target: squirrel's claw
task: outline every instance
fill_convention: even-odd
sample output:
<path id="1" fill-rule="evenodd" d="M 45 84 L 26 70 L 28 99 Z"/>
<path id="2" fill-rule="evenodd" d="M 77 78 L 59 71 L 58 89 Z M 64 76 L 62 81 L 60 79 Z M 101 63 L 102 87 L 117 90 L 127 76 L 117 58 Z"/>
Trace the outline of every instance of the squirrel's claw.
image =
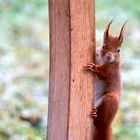
<path id="1" fill-rule="evenodd" d="M 90 117 L 94 119 L 95 118 L 97 117 L 97 109 L 93 108 L 92 108 L 90 112 Z"/>
<path id="2" fill-rule="evenodd" d="M 95 64 L 92 63 L 89 63 L 83 67 L 87 70 L 91 70 L 89 71 L 95 72 Z"/>

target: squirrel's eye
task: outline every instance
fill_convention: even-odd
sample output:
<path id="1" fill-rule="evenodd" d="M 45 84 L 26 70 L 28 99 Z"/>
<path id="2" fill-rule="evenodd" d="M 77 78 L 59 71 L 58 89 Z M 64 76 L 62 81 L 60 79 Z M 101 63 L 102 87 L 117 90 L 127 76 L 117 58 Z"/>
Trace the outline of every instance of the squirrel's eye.
<path id="1" fill-rule="evenodd" d="M 105 45 L 104 46 L 103 44 L 102 49 L 105 49 Z"/>
<path id="2" fill-rule="evenodd" d="M 119 54 L 120 50 L 120 49 L 118 49 L 117 51 Z"/>

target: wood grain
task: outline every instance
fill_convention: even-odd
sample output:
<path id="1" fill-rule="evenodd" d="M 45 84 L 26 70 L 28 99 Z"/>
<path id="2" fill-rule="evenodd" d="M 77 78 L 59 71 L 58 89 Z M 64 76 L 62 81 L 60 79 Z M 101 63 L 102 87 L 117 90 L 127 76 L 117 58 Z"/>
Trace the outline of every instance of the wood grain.
<path id="1" fill-rule="evenodd" d="M 90 62 L 94 62 L 93 61 L 94 56 L 93 55 L 95 51 L 95 30 L 94 5 L 93 0 L 71 0 L 70 2 L 71 8 L 70 6 L 71 22 L 71 72 L 70 103 L 69 125 L 68 140 L 93 140 L 92 132 L 93 130 L 93 120 L 89 117 L 89 113 L 91 108 L 93 104 L 93 87 L 94 86 L 93 79 L 93 75 L 91 75 L 91 73 L 83 71 L 83 67 L 86 63 Z"/>
<path id="2" fill-rule="evenodd" d="M 48 120 L 48 129 L 47 140 L 67 140 L 68 126 L 68 118 L 69 112 L 68 114 L 69 107 L 70 77 L 70 28 L 69 7 L 69 0 L 49 0 L 49 9 L 50 29 L 50 47 L 51 45 L 50 52 L 50 73 L 49 94 L 49 108 L 48 115 L 49 113 Z"/>
<path id="3" fill-rule="evenodd" d="M 49 0 L 49 8 L 50 30 L 50 47 L 51 45 L 50 54 L 50 72 L 49 95 L 49 106 L 48 127 L 47 140 L 91 140 L 93 139 L 92 135 L 93 121 L 89 116 L 89 112 L 93 103 L 93 96 L 94 76 L 90 73 L 83 70 L 84 65 L 89 62 L 93 62 L 94 58 L 95 48 L 95 28 L 94 5 L 94 0 Z"/>

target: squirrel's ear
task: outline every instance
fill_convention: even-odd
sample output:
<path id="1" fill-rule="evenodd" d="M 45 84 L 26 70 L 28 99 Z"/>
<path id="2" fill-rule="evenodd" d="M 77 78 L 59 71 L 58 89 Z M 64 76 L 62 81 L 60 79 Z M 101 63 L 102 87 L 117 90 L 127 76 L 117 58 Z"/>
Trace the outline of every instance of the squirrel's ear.
<path id="1" fill-rule="evenodd" d="M 108 24 L 104 33 L 104 43 L 108 40 L 109 36 L 109 30 L 111 23 L 112 25 L 113 20 L 113 18 Z"/>
<path id="2" fill-rule="evenodd" d="M 122 44 L 124 36 L 124 34 L 125 26 L 127 22 L 126 20 L 122 26 L 121 30 L 120 31 L 120 35 L 119 33 L 118 40 L 121 45 Z"/>

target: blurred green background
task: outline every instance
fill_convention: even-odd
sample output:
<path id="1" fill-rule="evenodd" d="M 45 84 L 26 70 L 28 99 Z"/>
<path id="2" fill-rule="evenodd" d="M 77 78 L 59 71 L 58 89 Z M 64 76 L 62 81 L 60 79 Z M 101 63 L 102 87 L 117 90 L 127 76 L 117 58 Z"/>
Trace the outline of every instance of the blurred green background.
<path id="1" fill-rule="evenodd" d="M 48 37 L 49 33 L 48 28 L 48 4 L 47 0 L 0 0 L 0 80 L 0 140 L 41 140 L 45 139 L 46 135 L 47 116 L 48 84 L 48 62 L 49 42 Z"/>
<path id="2" fill-rule="evenodd" d="M 48 15 L 48 0 L 0 0 L 0 79 L 0 131 L 0 140 L 45 140 L 46 133 L 47 117 L 48 93 L 48 78 L 49 38 Z M 105 27 L 109 20 L 115 17 L 116 19 L 111 28 L 111 32 L 114 34 L 118 34 L 121 26 L 126 19 L 128 19 L 125 36 L 124 44 L 121 50 L 122 56 L 122 69 L 123 91 L 120 108 L 113 125 L 113 130 L 114 140 L 140 140 L 140 93 L 139 95 L 140 87 L 140 50 L 139 46 L 140 38 L 140 0 L 117 0 L 119 1 L 111 0 L 96 0 L 96 34 L 97 46 L 102 45 L 103 32 Z"/>

